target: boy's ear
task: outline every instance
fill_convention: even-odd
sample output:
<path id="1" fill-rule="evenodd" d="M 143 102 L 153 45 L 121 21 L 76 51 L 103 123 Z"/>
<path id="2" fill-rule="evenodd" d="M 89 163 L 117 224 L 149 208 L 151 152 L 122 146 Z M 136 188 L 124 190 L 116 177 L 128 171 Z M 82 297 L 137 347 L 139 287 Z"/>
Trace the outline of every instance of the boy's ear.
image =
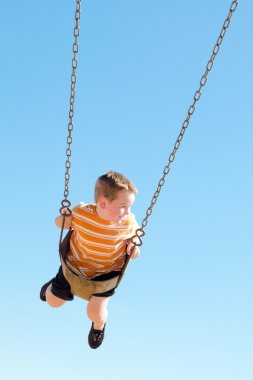
<path id="1" fill-rule="evenodd" d="M 107 208 L 106 207 L 106 205 L 107 201 L 106 198 L 102 196 L 102 197 L 99 198 L 99 206 L 103 209 Z"/>

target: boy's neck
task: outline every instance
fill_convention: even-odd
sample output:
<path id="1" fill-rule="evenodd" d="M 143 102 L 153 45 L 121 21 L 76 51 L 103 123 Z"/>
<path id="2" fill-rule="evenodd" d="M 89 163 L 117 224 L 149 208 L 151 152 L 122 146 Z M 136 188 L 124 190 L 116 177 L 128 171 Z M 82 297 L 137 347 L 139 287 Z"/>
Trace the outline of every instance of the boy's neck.
<path id="1" fill-rule="evenodd" d="M 97 204 L 95 209 L 96 213 L 98 216 L 99 217 L 107 221 L 111 221 L 106 218 L 106 214 L 103 208 L 101 208 L 99 204 Z"/>

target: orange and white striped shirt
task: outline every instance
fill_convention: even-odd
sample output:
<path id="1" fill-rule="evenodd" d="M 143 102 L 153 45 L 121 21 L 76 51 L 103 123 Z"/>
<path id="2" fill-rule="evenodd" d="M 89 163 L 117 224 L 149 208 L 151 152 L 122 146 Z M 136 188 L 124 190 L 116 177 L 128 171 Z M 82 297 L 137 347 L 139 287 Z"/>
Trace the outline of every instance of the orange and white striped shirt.
<path id="1" fill-rule="evenodd" d="M 121 270 L 125 260 L 127 240 L 131 238 L 139 227 L 135 219 L 135 216 L 131 213 L 128 218 L 120 224 L 105 220 L 99 217 L 96 212 L 96 205 L 91 204 L 87 205 L 82 203 L 72 209 L 73 216 L 72 223 L 73 232 L 70 243 L 70 252 L 66 260 L 67 266 L 74 272 L 80 276 L 90 279 L 102 274 L 109 273 L 113 271 Z"/>

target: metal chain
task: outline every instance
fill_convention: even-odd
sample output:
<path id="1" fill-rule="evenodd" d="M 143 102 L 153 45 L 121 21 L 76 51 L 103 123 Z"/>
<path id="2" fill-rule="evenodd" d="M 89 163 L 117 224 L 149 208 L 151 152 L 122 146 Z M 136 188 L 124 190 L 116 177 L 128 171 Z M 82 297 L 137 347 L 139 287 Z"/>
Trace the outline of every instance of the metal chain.
<path id="1" fill-rule="evenodd" d="M 167 176 L 169 174 L 171 165 L 174 161 L 184 135 L 186 130 L 189 125 L 191 117 L 195 111 L 195 106 L 202 94 L 202 89 L 206 84 L 209 72 L 211 71 L 215 59 L 218 53 L 231 20 L 232 16 L 236 9 L 239 1 L 237 0 L 231 3 L 228 15 L 224 22 L 220 33 L 215 45 L 214 46 L 212 54 L 206 66 L 205 72 L 200 81 L 200 85 L 193 98 L 193 102 L 188 110 L 187 116 L 183 123 L 179 134 L 173 149 L 169 156 L 167 165 L 164 167 L 163 174 L 158 183 L 157 188 L 151 200 L 150 206 L 146 209 L 146 215 L 143 220 L 140 228 L 136 232 L 132 239 L 134 246 L 142 246 L 142 238 L 145 234 L 144 229 L 147 226 L 149 217 L 152 214 L 153 208 L 156 203 Z M 68 200 L 69 190 L 70 170 L 71 164 L 70 159 L 72 151 L 71 151 L 73 124 L 76 80 L 76 70 L 78 65 L 77 56 L 79 48 L 78 39 L 80 32 L 79 24 L 81 12 L 81 0 L 76 0 L 75 22 L 74 35 L 74 41 L 72 49 L 74 55 L 72 61 L 71 88 L 70 95 L 70 100 L 69 117 L 66 156 L 67 158 L 65 164 L 65 177 L 64 198 L 61 203 L 60 213 L 63 215 L 72 213 L 70 209 L 71 202 Z"/>
<path id="2" fill-rule="evenodd" d="M 146 215 L 142 222 L 141 228 L 137 229 L 135 234 L 131 240 L 135 246 L 142 246 L 142 238 L 145 234 L 144 229 L 147 226 L 149 217 L 152 214 L 153 208 L 157 200 L 161 190 L 165 182 L 166 177 L 170 171 L 170 167 L 174 160 L 186 130 L 189 125 L 191 117 L 195 111 L 195 106 L 197 102 L 200 98 L 202 89 L 206 84 L 208 75 L 211 70 L 213 66 L 214 61 L 219 51 L 220 47 L 222 43 L 233 14 L 237 7 L 239 1 L 233 1 L 230 7 L 228 15 L 224 22 L 223 26 L 220 33 L 215 45 L 211 56 L 206 66 L 205 72 L 200 81 L 200 85 L 198 89 L 194 95 L 194 100 L 190 107 L 189 107 L 187 116 L 182 125 L 182 127 L 175 144 L 173 150 L 169 156 L 168 160 L 168 164 L 164 167 L 163 174 L 160 180 L 159 180 L 157 188 L 151 200 L 150 206 L 146 209 Z"/>
<path id="3" fill-rule="evenodd" d="M 71 149 L 72 139 L 72 132 L 74 127 L 73 123 L 74 113 L 75 95 L 76 81 L 76 72 L 78 64 L 77 58 L 77 54 L 79 49 L 78 39 L 80 32 L 79 24 L 81 12 L 81 0 L 76 0 L 75 21 L 74 34 L 73 32 L 74 38 L 74 42 L 72 47 L 73 55 L 72 63 L 71 84 L 70 96 L 69 117 L 68 130 L 67 143 L 66 156 L 67 158 L 65 164 L 65 179 L 64 194 L 64 198 L 61 203 L 62 207 L 60 208 L 60 212 L 63 216 L 66 213 L 70 215 L 72 213 L 70 209 L 71 202 L 68 200 L 69 190 L 70 170 L 71 164 L 70 160 L 72 151 Z"/>

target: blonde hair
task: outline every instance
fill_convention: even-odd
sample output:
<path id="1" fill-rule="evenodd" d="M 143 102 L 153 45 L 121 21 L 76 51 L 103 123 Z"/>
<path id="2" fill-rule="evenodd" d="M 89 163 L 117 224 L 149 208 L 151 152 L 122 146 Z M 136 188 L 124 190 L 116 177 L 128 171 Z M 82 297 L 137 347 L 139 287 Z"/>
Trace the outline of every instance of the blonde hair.
<path id="1" fill-rule="evenodd" d="M 133 193 L 136 195 L 137 191 L 136 187 L 132 184 L 130 180 L 126 178 L 123 174 L 117 172 L 111 171 L 109 171 L 103 175 L 98 178 L 95 185 L 95 190 L 94 194 L 95 202 L 97 203 L 100 197 L 103 196 L 109 200 L 110 202 L 117 198 L 117 195 L 119 191 L 124 190 L 124 189 Z"/>

